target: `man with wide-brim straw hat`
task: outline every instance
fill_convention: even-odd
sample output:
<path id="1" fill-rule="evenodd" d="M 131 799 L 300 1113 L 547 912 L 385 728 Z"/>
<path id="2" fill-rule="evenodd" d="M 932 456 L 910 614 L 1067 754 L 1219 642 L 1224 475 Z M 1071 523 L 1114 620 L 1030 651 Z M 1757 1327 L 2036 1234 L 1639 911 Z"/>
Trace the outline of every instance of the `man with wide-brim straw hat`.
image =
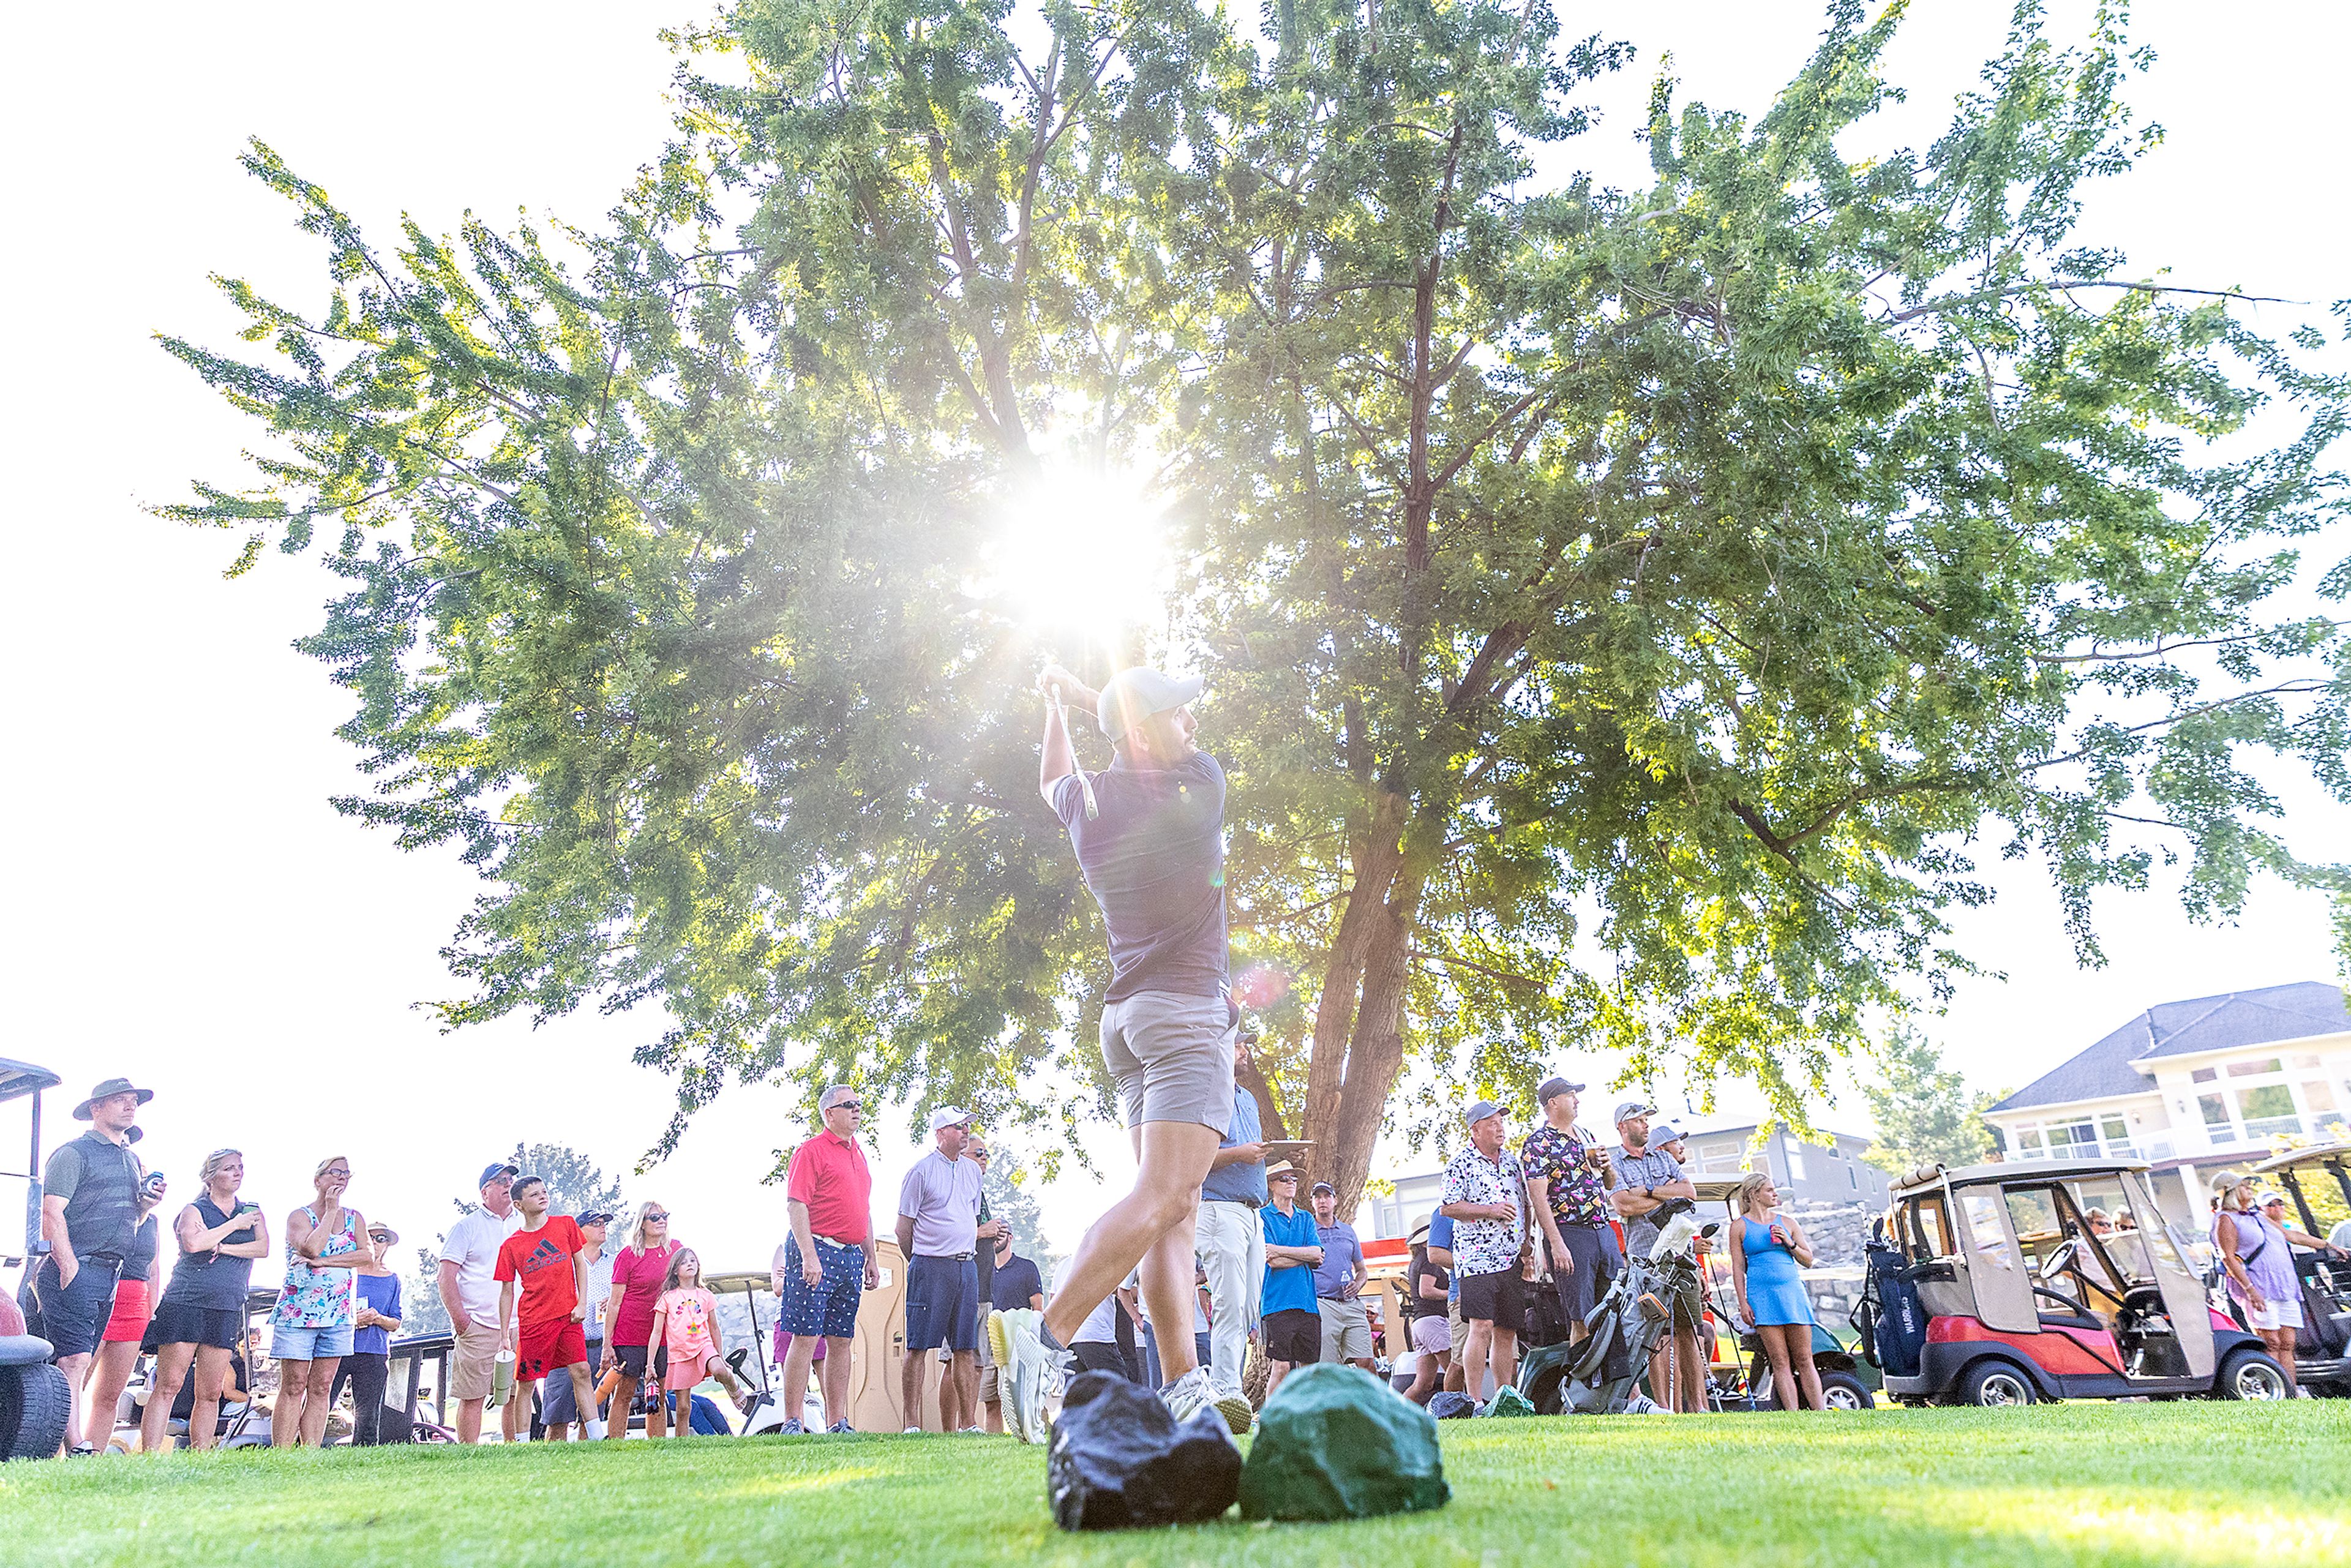
<path id="1" fill-rule="evenodd" d="M 1068 1343 L 1099 1303 L 1135 1273 L 1148 1320 L 1174 1325 L 1193 1320 L 1196 1238 L 1200 1189 L 1232 1119 L 1234 1094 L 1223 841 L 1227 777 L 1216 758 L 1196 746 L 1192 706 L 1203 682 L 1136 666 L 1117 672 L 1098 693 L 1056 664 L 1039 680 L 1049 699 L 1040 744 L 1040 790 L 1069 836 L 1084 880 L 1103 913 L 1111 965 L 1098 1033 L 1104 1063 L 1114 1082 L 1139 1164 L 1134 1186 L 1091 1226 L 1063 1271 L 1040 1322 L 1055 1343 Z M 1246 1425 L 1247 1403 L 1212 1385 L 1189 1334 L 1170 1333 L 1161 1346 L 1165 1403 L 1180 1422 L 1213 1405 L 1231 1426 Z M 1089 705 L 1115 754 L 1111 768 L 1094 775 L 1081 770 L 1065 716 L 1070 702 Z M 1027 1437 L 1043 1428 L 1026 1420 L 1011 1422 Z"/>
<path id="2" fill-rule="evenodd" d="M 68 1380 L 70 1402 L 66 1440 L 76 1453 L 98 1451 L 85 1437 L 84 1384 L 89 1363 L 111 1313 L 116 1286 L 139 1226 L 138 1192 L 145 1167 L 131 1147 L 140 1134 L 135 1124 L 139 1108 L 153 1099 L 153 1091 L 134 1086 L 128 1078 L 115 1077 L 99 1082 L 72 1113 L 74 1119 L 91 1124 L 90 1130 L 54 1150 L 44 1168 L 40 1230 L 50 1251 L 35 1271 L 33 1291 L 42 1322 L 37 1332 L 52 1343 L 54 1363 Z"/>
<path id="3" fill-rule="evenodd" d="M 1316 1363 L 1322 1349 L 1322 1321 L 1315 1296 L 1314 1271 L 1322 1260 L 1323 1249 L 1314 1215 L 1296 1203 L 1302 1172 L 1289 1160 L 1277 1160 L 1266 1169 L 1270 1203 L 1261 1215 L 1265 1242 L 1266 1273 L 1261 1293 L 1262 1345 L 1269 1365 L 1268 1398 L 1293 1365 Z"/>

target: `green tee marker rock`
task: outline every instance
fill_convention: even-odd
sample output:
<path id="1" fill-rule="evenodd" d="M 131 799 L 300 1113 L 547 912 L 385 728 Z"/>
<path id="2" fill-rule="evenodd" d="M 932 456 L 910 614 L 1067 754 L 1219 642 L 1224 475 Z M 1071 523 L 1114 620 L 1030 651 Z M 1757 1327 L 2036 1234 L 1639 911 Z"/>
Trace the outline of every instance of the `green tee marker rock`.
<path id="1" fill-rule="evenodd" d="M 1333 1363 L 1301 1367 L 1289 1374 L 1263 1410 L 1241 1476 L 1239 1501 L 1244 1518 L 1324 1521 L 1432 1509 L 1445 1505 L 1451 1494 L 1443 1476 L 1436 1424 L 1427 1413 L 1358 1368 Z"/>
<path id="2" fill-rule="evenodd" d="M 1531 1417 L 1538 1414 L 1533 1406 L 1515 1386 L 1503 1386 L 1498 1390 L 1494 1397 L 1480 1414 L 1488 1417 Z"/>

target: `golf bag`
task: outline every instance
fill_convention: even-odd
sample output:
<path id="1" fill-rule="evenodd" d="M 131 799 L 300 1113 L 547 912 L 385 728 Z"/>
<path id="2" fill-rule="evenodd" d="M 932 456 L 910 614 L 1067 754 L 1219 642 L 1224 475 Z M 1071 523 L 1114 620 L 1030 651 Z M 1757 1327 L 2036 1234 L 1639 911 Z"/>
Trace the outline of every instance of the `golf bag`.
<path id="1" fill-rule="evenodd" d="M 1860 1336 L 1865 1357 L 1888 1376 L 1914 1377 L 1919 1375 L 1928 1330 L 1928 1316 L 1911 1273 L 1898 1249 L 1883 1239 L 1882 1225 L 1865 1248 L 1866 1269 L 1863 1298 L 1849 1321 Z"/>
<path id="2" fill-rule="evenodd" d="M 1635 1407 L 1639 1379 L 1647 1370 L 1649 1355 L 1671 1331 L 1674 1301 L 1696 1294 L 1697 1267 L 1693 1244 L 1698 1236 L 1712 1236 L 1719 1226 L 1697 1223 L 1688 1199 L 1672 1199 L 1657 1213 L 1663 1230 L 1647 1256 L 1627 1255 L 1625 1265 L 1585 1322 L 1588 1333 L 1562 1370 L 1557 1387 L 1558 1407 L 1568 1414 L 1619 1414 Z"/>

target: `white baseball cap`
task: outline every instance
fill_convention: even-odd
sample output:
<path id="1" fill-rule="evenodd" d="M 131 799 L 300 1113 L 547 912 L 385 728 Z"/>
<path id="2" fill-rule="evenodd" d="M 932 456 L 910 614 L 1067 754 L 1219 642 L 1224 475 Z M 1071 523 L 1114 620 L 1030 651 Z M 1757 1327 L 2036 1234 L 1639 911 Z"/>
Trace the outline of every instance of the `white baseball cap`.
<path id="1" fill-rule="evenodd" d="M 929 1129 L 935 1133 L 946 1127 L 957 1125 L 967 1125 L 972 1119 L 972 1113 L 953 1106 L 947 1106 L 934 1111 L 929 1119 Z"/>

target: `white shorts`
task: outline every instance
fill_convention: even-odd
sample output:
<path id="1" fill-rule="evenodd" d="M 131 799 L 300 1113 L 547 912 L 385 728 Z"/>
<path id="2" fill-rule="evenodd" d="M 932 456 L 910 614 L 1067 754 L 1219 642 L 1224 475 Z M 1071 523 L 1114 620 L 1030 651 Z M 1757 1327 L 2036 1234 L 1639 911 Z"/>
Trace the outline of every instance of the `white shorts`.
<path id="1" fill-rule="evenodd" d="M 2247 1305 L 2245 1309 L 2249 1324 L 2254 1330 L 2300 1329 L 2305 1325 L 2302 1306 L 2298 1301 L 2271 1300 L 2263 1309 L 2256 1311 Z"/>

